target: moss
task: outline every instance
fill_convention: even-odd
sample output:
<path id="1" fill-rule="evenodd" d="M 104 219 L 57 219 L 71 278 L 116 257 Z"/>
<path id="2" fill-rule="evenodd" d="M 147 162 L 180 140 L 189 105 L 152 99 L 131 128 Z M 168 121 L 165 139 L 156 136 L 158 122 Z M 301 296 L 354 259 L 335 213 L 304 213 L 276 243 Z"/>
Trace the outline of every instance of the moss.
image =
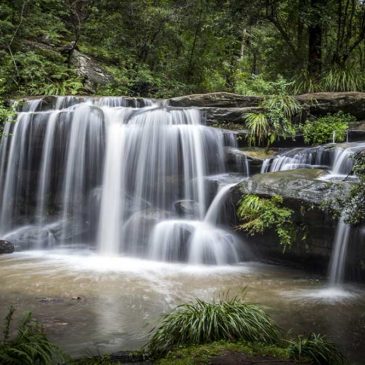
<path id="1" fill-rule="evenodd" d="M 263 159 L 273 158 L 277 151 L 276 151 L 272 149 L 267 150 L 266 148 L 250 147 L 252 148 L 243 148 L 239 150 L 243 151 L 248 157 L 250 157 L 254 159 L 260 159 L 265 160 Z"/>
<path id="2" fill-rule="evenodd" d="M 216 342 L 211 344 L 179 348 L 171 352 L 165 357 L 157 361 L 156 364 L 163 365 L 171 365 L 169 364 L 182 365 L 207 364 L 211 358 L 222 354 L 227 351 L 240 352 L 252 356 L 269 356 L 284 360 L 289 359 L 287 349 L 280 347 L 271 345 L 271 346 L 260 344 L 251 344 L 244 342 L 231 343 L 229 342 Z"/>

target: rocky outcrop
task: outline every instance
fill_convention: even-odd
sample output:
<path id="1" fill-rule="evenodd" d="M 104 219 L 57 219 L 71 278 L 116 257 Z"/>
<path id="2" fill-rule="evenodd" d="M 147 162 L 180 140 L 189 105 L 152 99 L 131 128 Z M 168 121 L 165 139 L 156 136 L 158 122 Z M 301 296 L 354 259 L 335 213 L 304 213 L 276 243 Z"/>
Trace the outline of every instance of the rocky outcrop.
<path id="1" fill-rule="evenodd" d="M 11 242 L 4 240 L 0 240 L 0 255 L 3 254 L 8 254 L 13 253 L 15 249 L 13 244 Z"/>
<path id="2" fill-rule="evenodd" d="M 217 93 L 196 94 L 188 95 L 169 99 L 169 105 L 177 107 L 204 107 L 227 108 L 235 108 L 258 107 L 264 98 L 257 96 L 245 96 L 231 93 L 221 92 L 215 92 Z"/>
<path id="3" fill-rule="evenodd" d="M 199 108 L 207 114 L 207 124 L 236 122 L 243 121 L 245 114 L 252 112 L 259 112 L 263 97 L 253 96 L 245 96 L 236 94 L 221 92 L 216 93 L 202 94 L 195 94 L 169 99 L 169 105 L 177 107 L 195 107 Z M 302 117 L 297 119 L 299 121 L 305 119 L 310 115 L 319 116 L 340 111 L 354 115 L 358 120 L 365 119 L 365 93 L 357 92 L 329 92 L 327 93 L 310 93 L 296 96 L 297 100 L 303 107 Z"/>
<path id="4" fill-rule="evenodd" d="M 310 169 L 298 170 L 285 171 L 256 175 L 245 181 L 241 182 L 235 193 L 237 202 L 243 194 L 254 194 L 266 198 L 277 194 L 283 197 L 284 205 L 294 211 L 293 223 L 298 233 L 298 238 L 291 248 L 284 252 L 275 233 L 271 231 L 266 232 L 262 235 L 257 235 L 246 240 L 257 255 L 270 261 L 282 262 L 288 265 L 300 266 L 326 274 L 332 250 L 337 223 L 337 219 L 332 217 L 329 213 L 323 211 L 323 204 L 326 200 L 334 207 L 337 198 L 344 198 L 350 188 L 350 183 L 342 181 L 337 183 L 318 179 L 326 174 L 324 170 Z M 348 270 L 352 270 L 352 267 L 361 267 L 360 262 L 365 259 L 365 251 L 362 256 L 358 255 L 348 260 Z M 357 274 L 357 278 L 365 275 L 365 271 Z M 359 240 L 353 238 L 353 243 Z M 307 237 L 303 241 L 303 234 Z M 246 235 L 241 233 L 245 239 Z"/>
<path id="5" fill-rule="evenodd" d="M 86 87 L 90 92 L 95 92 L 96 86 L 100 85 L 104 85 L 109 83 L 113 81 L 113 77 L 105 70 L 93 59 L 89 56 L 82 53 L 74 49 L 71 56 L 71 63 L 75 68 L 77 73 L 84 81 Z"/>
<path id="6" fill-rule="evenodd" d="M 342 111 L 346 113 L 350 113 L 358 119 L 365 119 L 365 93 L 359 92 L 322 92 L 320 93 L 310 93 L 297 96 L 297 100 L 304 106 L 304 110 L 315 116 L 319 116 Z"/>
<path id="7" fill-rule="evenodd" d="M 282 171 L 256 175 L 240 184 L 240 189 L 243 194 L 255 194 L 264 197 L 270 197 L 276 194 L 283 196 L 287 204 L 291 201 L 297 206 L 298 204 L 319 205 L 326 199 L 336 200 L 348 192 L 350 187 L 349 183 L 341 181 L 333 182 L 318 179 L 328 174 L 324 170 L 318 169 L 301 169 L 299 170 Z"/>

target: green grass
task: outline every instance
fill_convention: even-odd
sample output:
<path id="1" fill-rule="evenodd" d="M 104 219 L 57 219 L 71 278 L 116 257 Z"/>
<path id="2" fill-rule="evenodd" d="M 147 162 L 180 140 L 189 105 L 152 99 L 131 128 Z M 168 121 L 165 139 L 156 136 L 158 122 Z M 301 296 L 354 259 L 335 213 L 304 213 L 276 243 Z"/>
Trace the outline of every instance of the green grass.
<path id="1" fill-rule="evenodd" d="M 254 344 L 246 342 L 239 342 L 233 343 L 221 341 L 209 344 L 184 347 L 178 348 L 168 353 L 164 358 L 157 361 L 156 364 L 161 365 L 168 365 L 172 364 L 177 365 L 186 365 L 207 364 L 211 358 L 220 355 L 226 351 L 241 352 L 251 356 L 269 356 L 280 359 L 289 359 L 287 349 L 272 345 Z"/>
<path id="2" fill-rule="evenodd" d="M 326 337 L 318 334 L 313 333 L 306 337 L 300 336 L 295 340 L 289 341 L 288 353 L 291 358 L 298 360 L 306 359 L 311 360 L 313 364 L 324 365 L 343 365 L 345 362 L 344 357 L 341 352 L 337 349 L 336 345 L 328 341 Z"/>
<path id="3" fill-rule="evenodd" d="M 234 342 L 242 340 L 249 342 L 253 342 L 270 344 L 274 344 L 279 341 L 280 336 L 280 332 L 278 328 L 271 319 L 259 306 L 245 303 L 238 299 L 234 299 L 227 301 L 223 301 L 216 303 L 210 303 L 197 299 L 194 303 L 180 305 L 172 312 L 163 316 L 159 325 L 154 331 L 151 339 L 145 349 L 154 356 L 161 356 L 176 347 L 183 345 L 203 344 L 223 340 Z"/>

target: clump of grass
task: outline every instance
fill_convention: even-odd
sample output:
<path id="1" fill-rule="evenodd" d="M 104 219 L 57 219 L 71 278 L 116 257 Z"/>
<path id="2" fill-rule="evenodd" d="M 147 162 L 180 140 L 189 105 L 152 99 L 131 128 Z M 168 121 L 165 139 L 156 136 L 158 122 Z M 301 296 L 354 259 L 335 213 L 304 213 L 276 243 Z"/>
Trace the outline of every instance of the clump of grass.
<path id="1" fill-rule="evenodd" d="M 313 364 L 324 365 L 341 365 L 345 363 L 345 360 L 343 355 L 338 349 L 335 344 L 328 341 L 326 337 L 319 334 L 312 333 L 307 337 L 300 336 L 295 340 L 289 341 L 288 353 L 291 358 L 298 360 L 311 360 Z"/>
<path id="2" fill-rule="evenodd" d="M 10 336 L 11 330 L 11 326 L 13 319 L 15 308 L 11 307 L 5 319 L 5 325 L 3 331 L 3 338 L 0 344 L 0 364 L 5 365 L 48 365 L 63 364 L 65 361 L 65 357 L 61 351 L 56 345 L 49 341 L 39 323 L 33 319 L 31 313 L 25 315 L 20 324 L 14 337 Z"/>
<path id="3" fill-rule="evenodd" d="M 181 346 L 209 343 L 222 340 L 232 341 L 242 341 L 273 344 L 279 341 L 279 335 L 280 331 L 268 315 L 259 306 L 245 303 L 235 297 L 234 299 L 226 301 L 221 301 L 217 303 L 210 303 L 197 299 L 193 304 L 184 304 L 179 306 L 172 312 L 163 316 L 159 325 L 154 331 L 153 335 L 146 348 L 148 352 L 154 356 L 160 356 L 177 346 Z"/>

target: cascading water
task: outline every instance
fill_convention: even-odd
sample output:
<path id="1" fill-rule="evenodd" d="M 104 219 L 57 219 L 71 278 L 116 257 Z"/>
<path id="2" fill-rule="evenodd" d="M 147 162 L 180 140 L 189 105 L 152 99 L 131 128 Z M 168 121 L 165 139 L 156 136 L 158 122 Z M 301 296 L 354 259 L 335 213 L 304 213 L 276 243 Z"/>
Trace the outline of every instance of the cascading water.
<path id="1" fill-rule="evenodd" d="M 345 223 L 345 218 L 344 214 L 342 214 L 338 223 L 336 231 L 334 245 L 330 261 L 329 272 L 329 283 L 331 287 L 339 286 L 343 283 L 345 267 L 348 247 L 349 238 L 350 234 L 350 225 Z"/>
<path id="2" fill-rule="evenodd" d="M 330 170 L 330 176 L 346 176 L 351 173 L 353 165 L 353 161 L 352 157 L 356 152 L 365 149 L 365 143 L 348 143 L 345 145 L 333 145 L 335 144 L 306 148 L 296 148 L 281 154 L 272 159 L 266 159 L 262 166 L 261 173 L 291 170 L 306 168 L 320 168 Z"/>
<path id="3" fill-rule="evenodd" d="M 149 100 L 126 98 L 87 98 L 59 97 L 51 101 L 37 100 L 26 103 L 15 123 L 7 123 L 0 147 L 1 154 L 0 181 L 2 187 L 0 225 L 2 236 L 12 241 L 19 247 L 36 247 L 41 248 L 57 245 L 81 243 L 94 246 L 104 255 L 129 255 L 154 259 L 219 264 L 238 261 L 237 240 L 233 234 L 216 226 L 218 215 L 216 209 L 231 187 L 225 186 L 207 210 L 212 197 L 208 194 L 206 176 L 225 173 L 225 148 L 235 147 L 234 138 L 227 138 L 221 130 L 204 126 L 201 122 L 200 111 L 193 109 L 174 109 Z"/>

